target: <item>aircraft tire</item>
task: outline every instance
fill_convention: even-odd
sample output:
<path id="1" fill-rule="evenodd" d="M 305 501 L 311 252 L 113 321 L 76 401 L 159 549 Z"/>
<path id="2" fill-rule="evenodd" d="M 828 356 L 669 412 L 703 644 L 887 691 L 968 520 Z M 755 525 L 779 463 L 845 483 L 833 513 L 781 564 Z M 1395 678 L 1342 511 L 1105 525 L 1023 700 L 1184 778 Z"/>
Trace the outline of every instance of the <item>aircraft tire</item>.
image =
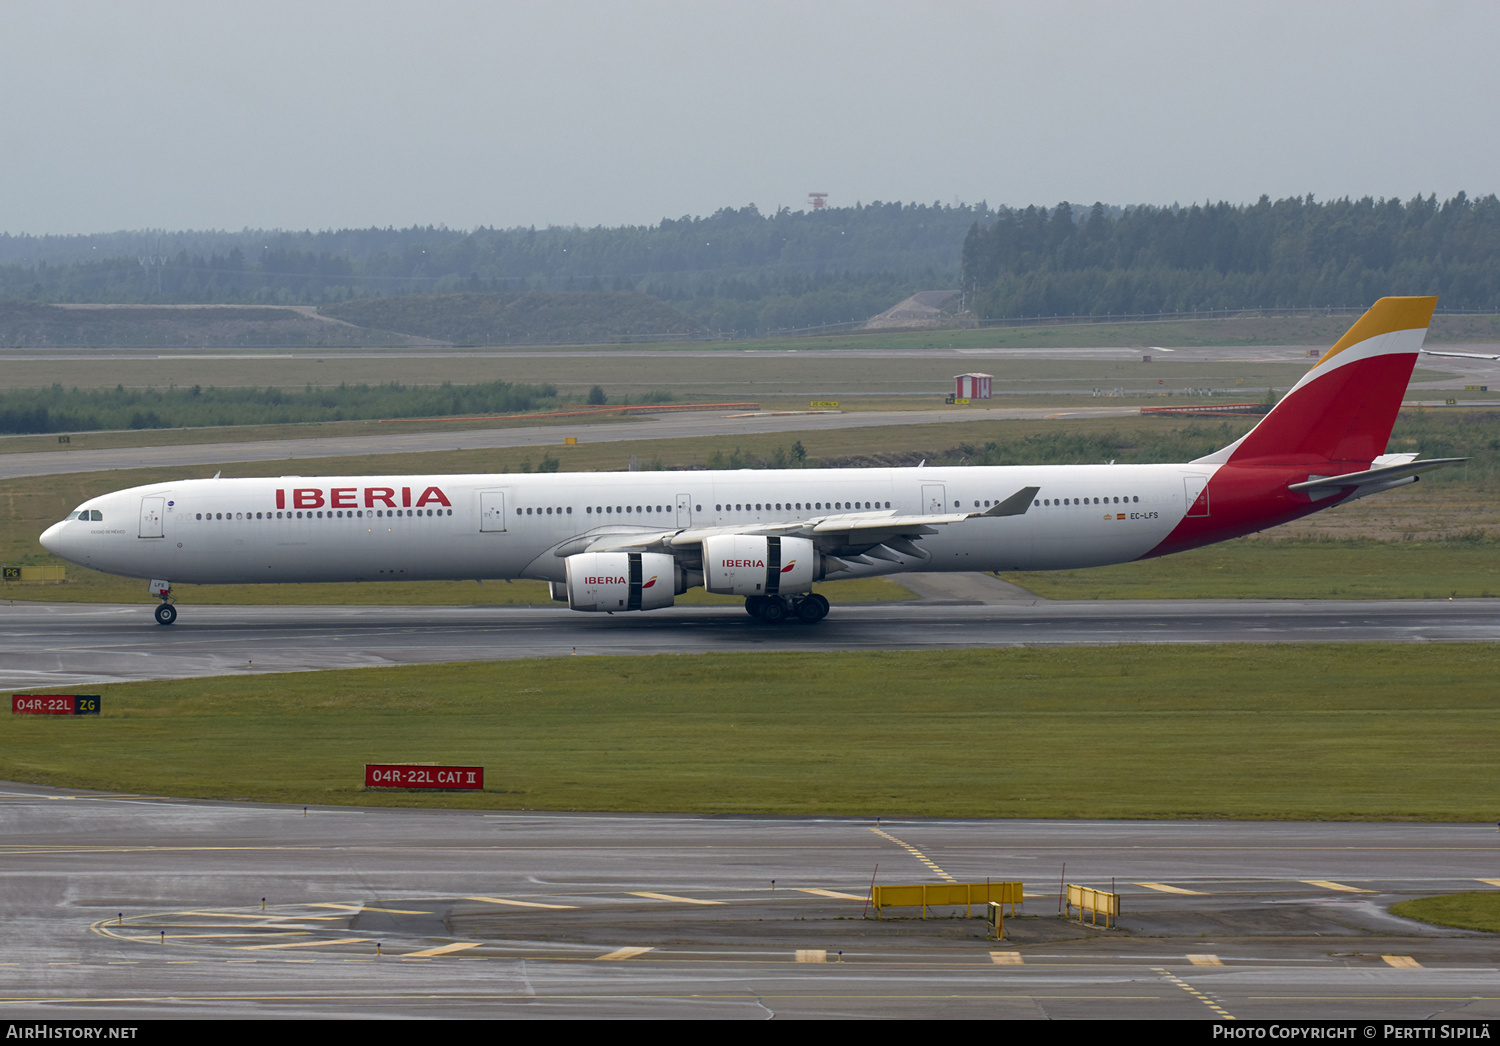
<path id="1" fill-rule="evenodd" d="M 177 615 L 176 607 L 169 603 L 162 603 L 155 610 L 154 615 L 158 624 L 164 626 L 171 625 L 175 622 Z"/>
<path id="2" fill-rule="evenodd" d="M 823 597 L 814 594 L 798 602 L 796 609 L 797 617 L 804 623 L 811 624 L 821 621 L 829 613 L 829 605 Z"/>
<path id="3" fill-rule="evenodd" d="M 766 597 L 762 596 L 748 596 L 745 602 L 745 611 L 751 616 L 757 618 L 761 616 L 762 610 L 766 602 Z"/>
<path id="4" fill-rule="evenodd" d="M 789 609 L 785 601 L 779 598 L 766 597 L 760 609 L 760 619 L 769 624 L 779 624 L 787 620 Z"/>

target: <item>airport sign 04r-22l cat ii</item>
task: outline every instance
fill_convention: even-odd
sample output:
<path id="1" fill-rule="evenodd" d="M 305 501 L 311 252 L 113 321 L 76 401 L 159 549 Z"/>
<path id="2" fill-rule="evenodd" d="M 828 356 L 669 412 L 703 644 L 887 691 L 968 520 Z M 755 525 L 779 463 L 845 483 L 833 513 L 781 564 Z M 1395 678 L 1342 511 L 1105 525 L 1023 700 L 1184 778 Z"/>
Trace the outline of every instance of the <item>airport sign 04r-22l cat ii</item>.
<path id="1" fill-rule="evenodd" d="M 1248 434 L 1215 453 L 1181 464 L 766 470 L 179 480 L 140 486 L 90 499 L 40 536 L 48 551 L 87 568 L 149 580 L 160 624 L 176 621 L 170 583 L 273 583 L 459 579 L 540 579 L 574 610 L 610 613 L 664 608 L 692 586 L 746 598 L 746 610 L 765 621 L 819 621 L 829 610 L 813 583 L 916 571 L 1007 571 L 1079 568 L 1156 557 L 1244 535 L 1419 479 L 1417 473 L 1462 459 L 1416 460 L 1417 455 L 1384 452 L 1435 306 L 1432 296 L 1379 299 Z"/>

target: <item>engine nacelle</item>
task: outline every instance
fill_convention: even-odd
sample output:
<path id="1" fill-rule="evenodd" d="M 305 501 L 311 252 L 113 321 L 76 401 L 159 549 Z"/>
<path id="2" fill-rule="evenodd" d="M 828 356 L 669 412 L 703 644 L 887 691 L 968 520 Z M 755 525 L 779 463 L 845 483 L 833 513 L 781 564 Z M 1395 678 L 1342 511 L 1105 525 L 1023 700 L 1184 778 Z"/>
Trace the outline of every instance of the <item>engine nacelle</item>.
<path id="1" fill-rule="evenodd" d="M 565 559 L 567 601 L 572 610 L 607 612 L 656 609 L 673 605 L 679 569 L 672 556 L 657 553 L 600 552 L 575 554 Z"/>
<path id="2" fill-rule="evenodd" d="M 790 594 L 806 592 L 818 575 L 818 558 L 810 538 L 737 535 L 718 535 L 706 538 L 703 543 L 704 585 L 710 592 L 743 596 Z"/>

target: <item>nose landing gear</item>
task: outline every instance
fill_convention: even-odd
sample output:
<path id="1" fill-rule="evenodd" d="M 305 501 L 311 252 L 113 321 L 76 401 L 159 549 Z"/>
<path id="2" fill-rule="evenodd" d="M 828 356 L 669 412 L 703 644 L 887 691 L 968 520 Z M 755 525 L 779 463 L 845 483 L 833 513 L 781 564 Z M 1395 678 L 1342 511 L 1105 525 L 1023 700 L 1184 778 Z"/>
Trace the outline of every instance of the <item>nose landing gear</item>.
<path id="1" fill-rule="evenodd" d="M 149 594 L 160 599 L 161 603 L 155 610 L 154 615 L 158 624 L 165 626 L 173 624 L 178 616 L 175 606 L 169 602 L 171 591 L 170 583 L 166 580 L 152 579 L 148 588 Z"/>

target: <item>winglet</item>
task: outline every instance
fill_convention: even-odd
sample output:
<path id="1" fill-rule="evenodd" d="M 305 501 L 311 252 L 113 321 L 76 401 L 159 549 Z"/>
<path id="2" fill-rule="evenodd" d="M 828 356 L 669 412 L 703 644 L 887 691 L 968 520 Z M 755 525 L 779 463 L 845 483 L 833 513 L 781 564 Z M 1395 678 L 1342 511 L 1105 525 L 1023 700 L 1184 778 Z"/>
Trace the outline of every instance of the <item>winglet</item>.
<path id="1" fill-rule="evenodd" d="M 1035 486 L 1030 486 L 1022 489 L 990 509 L 974 515 L 993 517 L 1000 517 L 1020 515 L 1024 514 L 1031 506 L 1040 488 Z"/>

